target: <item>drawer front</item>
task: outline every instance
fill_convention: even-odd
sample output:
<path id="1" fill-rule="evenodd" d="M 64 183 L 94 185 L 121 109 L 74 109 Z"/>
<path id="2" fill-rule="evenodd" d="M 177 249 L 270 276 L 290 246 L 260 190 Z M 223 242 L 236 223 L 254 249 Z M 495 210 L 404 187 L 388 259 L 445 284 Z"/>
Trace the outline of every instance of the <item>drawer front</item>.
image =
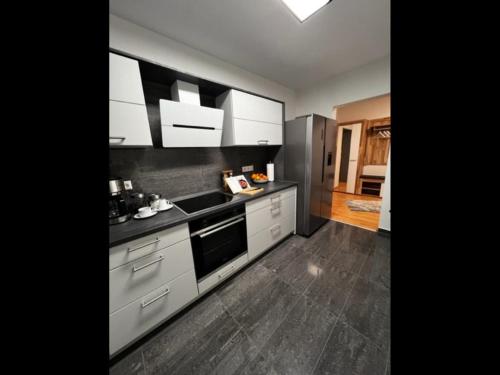
<path id="1" fill-rule="evenodd" d="M 256 121 L 234 118 L 234 141 L 235 145 L 282 145 L 283 127 L 279 125 Z"/>
<path id="2" fill-rule="evenodd" d="M 187 223 L 178 226 L 154 233 L 126 243 L 110 248 L 110 253 L 109 268 L 110 270 L 149 254 L 183 240 L 189 238 L 189 231 Z"/>
<path id="3" fill-rule="evenodd" d="M 267 99 L 235 90 L 232 90 L 232 94 L 233 116 L 237 118 L 251 120 L 259 121 L 281 125 L 283 124 L 283 104 Z"/>
<path id="4" fill-rule="evenodd" d="M 201 294 L 210 289 L 245 265 L 248 261 L 248 257 L 246 253 L 233 261 L 212 274 L 208 276 L 199 283 L 198 286 L 199 293 Z"/>
<path id="5" fill-rule="evenodd" d="M 272 206 L 277 206 L 281 204 L 281 201 L 289 197 L 294 196 L 296 191 L 296 187 L 292 187 L 292 188 L 268 195 L 259 199 L 253 200 L 247 203 L 246 204 L 246 212 L 247 214 L 265 207 Z"/>
<path id="6" fill-rule="evenodd" d="M 246 222 L 247 226 L 247 235 L 251 236 L 256 233 L 272 226 L 287 217 L 291 216 L 295 216 L 294 210 L 295 208 L 295 201 L 293 196 L 288 196 L 284 199 L 276 202 L 276 204 L 265 207 L 247 214 L 247 218 Z"/>
<path id="7" fill-rule="evenodd" d="M 126 306 L 110 315 L 109 321 L 110 329 L 110 354 L 114 353 L 121 348 L 153 327 L 167 318 L 197 297 L 198 293 L 194 270 L 190 270 L 177 278 L 161 286 L 150 293 Z"/>
<path id="8" fill-rule="evenodd" d="M 272 226 L 254 234 L 248 238 L 248 255 L 250 261 L 282 239 L 292 232 L 294 231 L 295 219 L 295 215 L 285 218 Z"/>
<path id="9" fill-rule="evenodd" d="M 111 313 L 153 290 L 161 285 L 194 268 L 194 265 L 190 241 L 191 240 L 187 239 L 168 247 L 112 270 L 109 275 L 110 290 L 109 303 L 110 314 Z"/>

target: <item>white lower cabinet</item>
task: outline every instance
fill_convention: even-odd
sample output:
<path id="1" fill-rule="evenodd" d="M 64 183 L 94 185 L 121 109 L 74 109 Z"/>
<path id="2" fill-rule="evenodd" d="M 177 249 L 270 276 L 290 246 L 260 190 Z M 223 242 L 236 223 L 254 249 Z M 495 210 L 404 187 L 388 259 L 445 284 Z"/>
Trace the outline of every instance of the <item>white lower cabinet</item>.
<path id="1" fill-rule="evenodd" d="M 269 228 L 267 228 L 259 232 L 248 238 L 248 255 L 250 261 L 271 247 L 279 241 L 294 231 L 295 223 L 295 216 L 289 216 L 280 220 Z"/>
<path id="2" fill-rule="evenodd" d="M 140 297 L 168 281 L 193 268 L 193 261 L 190 240 L 186 239 L 176 244 L 153 253 L 138 260 L 134 261 L 112 270 L 109 274 L 110 291 L 109 302 L 109 311 L 111 313 Z"/>
<path id="3" fill-rule="evenodd" d="M 172 245 L 183 240 L 190 238 L 188 224 L 183 224 L 160 231 L 153 234 L 144 236 L 140 238 L 110 248 L 109 269 L 111 270 L 117 267 L 151 254 L 161 249 Z"/>
<path id="4" fill-rule="evenodd" d="M 129 343 L 157 325 L 186 305 L 198 296 L 197 284 L 194 269 L 192 269 L 169 282 L 162 285 L 151 292 L 120 309 L 111 314 L 109 318 L 110 334 L 110 354 L 114 353 Z"/>
<path id="5" fill-rule="evenodd" d="M 245 265 L 248 261 L 248 257 L 246 253 L 234 260 L 230 263 L 222 267 L 218 270 L 209 275 L 201 281 L 198 285 L 199 293 L 201 294 L 210 289 Z"/>
<path id="6" fill-rule="evenodd" d="M 296 216 L 296 186 L 278 193 L 249 202 L 246 207 L 247 217 L 248 257 L 250 261 L 271 247 L 291 233 L 295 232 Z"/>
<path id="7" fill-rule="evenodd" d="M 188 226 L 184 224 L 155 233 L 114 247 L 110 249 L 110 297 L 109 301 L 110 313 L 109 317 L 110 331 L 110 355 L 113 355 L 166 320 L 172 315 L 236 272 L 252 260 L 291 233 L 295 232 L 296 214 L 296 186 L 246 203 L 248 252 L 240 256 L 204 278 L 198 283 L 195 272 Z"/>
<path id="8" fill-rule="evenodd" d="M 269 229 L 274 225 L 286 218 L 294 215 L 294 210 L 295 206 L 294 197 L 290 196 L 282 201 L 278 201 L 276 204 L 272 204 L 256 211 L 247 214 L 247 236 L 250 237 L 259 232 L 265 229 Z"/>

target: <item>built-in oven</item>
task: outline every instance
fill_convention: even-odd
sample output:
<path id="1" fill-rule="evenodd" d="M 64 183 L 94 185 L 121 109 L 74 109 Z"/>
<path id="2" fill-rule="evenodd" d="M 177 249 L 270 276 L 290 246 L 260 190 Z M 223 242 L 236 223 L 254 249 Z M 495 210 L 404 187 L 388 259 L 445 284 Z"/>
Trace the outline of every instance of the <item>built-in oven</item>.
<path id="1" fill-rule="evenodd" d="M 194 220 L 189 223 L 190 235 L 196 274 L 198 282 L 227 263 L 247 252 L 246 214 L 244 205 L 240 205 L 235 207 Z"/>

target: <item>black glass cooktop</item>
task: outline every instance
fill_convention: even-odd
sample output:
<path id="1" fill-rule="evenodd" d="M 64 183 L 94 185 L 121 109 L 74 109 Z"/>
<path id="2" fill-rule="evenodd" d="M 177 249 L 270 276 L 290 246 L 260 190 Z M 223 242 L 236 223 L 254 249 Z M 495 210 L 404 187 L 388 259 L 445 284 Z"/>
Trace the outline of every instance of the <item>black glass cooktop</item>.
<path id="1" fill-rule="evenodd" d="M 214 192 L 174 202 L 176 206 L 177 206 L 188 214 L 190 214 L 199 211 L 222 204 L 232 201 L 233 197 L 220 192 Z"/>

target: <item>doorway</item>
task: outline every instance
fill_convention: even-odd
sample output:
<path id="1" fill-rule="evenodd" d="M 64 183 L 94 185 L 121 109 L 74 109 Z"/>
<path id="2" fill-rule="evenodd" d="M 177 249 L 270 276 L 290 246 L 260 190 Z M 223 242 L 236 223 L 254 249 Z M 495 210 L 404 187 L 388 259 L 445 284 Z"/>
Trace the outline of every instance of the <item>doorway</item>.
<path id="1" fill-rule="evenodd" d="M 341 142 L 342 145 L 341 150 L 341 156 L 339 176 L 339 183 L 337 187 L 337 191 L 345 191 L 347 183 L 348 172 L 349 162 L 349 157 L 352 129 L 344 129 L 342 133 Z"/>
<path id="2" fill-rule="evenodd" d="M 334 181 L 332 195 L 332 204 L 331 219 L 375 231 L 379 228 L 380 215 L 390 144 L 391 123 L 390 112 L 390 95 L 383 96 L 347 104 L 336 108 L 337 125 L 336 151 Z"/>
<path id="3" fill-rule="evenodd" d="M 335 166 L 335 173 L 333 190 L 338 192 L 355 193 L 359 154 L 363 123 L 360 120 L 353 123 L 338 123 L 338 129 L 336 142 L 337 144 L 336 160 L 338 161 Z"/>

